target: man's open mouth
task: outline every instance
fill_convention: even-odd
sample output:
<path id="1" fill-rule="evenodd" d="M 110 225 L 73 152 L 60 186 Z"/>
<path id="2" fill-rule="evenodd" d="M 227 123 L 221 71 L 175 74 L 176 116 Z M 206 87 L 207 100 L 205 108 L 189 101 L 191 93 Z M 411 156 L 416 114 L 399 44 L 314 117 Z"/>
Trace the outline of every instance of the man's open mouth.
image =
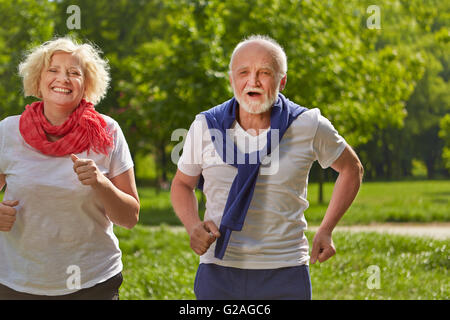
<path id="1" fill-rule="evenodd" d="M 247 94 L 252 97 L 259 96 L 261 95 L 261 93 L 252 91 L 248 92 Z"/>

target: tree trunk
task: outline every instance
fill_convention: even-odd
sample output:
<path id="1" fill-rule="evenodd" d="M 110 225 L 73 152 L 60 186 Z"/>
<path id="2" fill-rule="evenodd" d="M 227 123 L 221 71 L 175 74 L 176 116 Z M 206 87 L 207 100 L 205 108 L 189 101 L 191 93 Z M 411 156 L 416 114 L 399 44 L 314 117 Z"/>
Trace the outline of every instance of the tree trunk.
<path id="1" fill-rule="evenodd" d="M 318 174 L 319 180 L 318 186 L 319 190 L 318 195 L 318 202 L 319 204 L 323 204 L 324 203 L 323 196 L 323 192 L 324 174 L 324 170 L 323 170 L 320 168 L 318 168 L 319 172 Z"/>
<path id="2" fill-rule="evenodd" d="M 427 178 L 429 179 L 433 179 L 435 175 L 434 164 L 434 158 L 431 156 L 430 156 L 425 159 L 425 163 L 427 168 Z"/>

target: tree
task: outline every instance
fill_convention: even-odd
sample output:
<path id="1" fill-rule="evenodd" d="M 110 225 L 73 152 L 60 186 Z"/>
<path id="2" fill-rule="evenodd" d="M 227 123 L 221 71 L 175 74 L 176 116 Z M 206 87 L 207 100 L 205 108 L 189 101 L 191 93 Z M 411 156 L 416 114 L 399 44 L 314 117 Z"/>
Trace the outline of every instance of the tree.
<path id="1" fill-rule="evenodd" d="M 33 97 L 25 99 L 21 80 L 18 74 L 18 66 L 28 49 L 51 38 L 54 24 L 52 19 L 55 7 L 53 3 L 46 1 L 33 1 L 19 0 L 15 1 L 5 0 L 0 0 L 0 105 L 0 119 L 23 112 L 25 105 L 33 101 Z"/>
<path id="2" fill-rule="evenodd" d="M 412 162 L 414 158 L 423 160 L 427 167 L 428 177 L 432 178 L 436 170 L 442 167 L 441 157 L 443 142 L 438 136 L 439 122 L 442 116 L 449 112 L 448 82 L 449 68 L 449 23 L 450 7 L 447 2 L 434 0 L 418 1 L 383 1 L 379 3 L 382 15 L 382 29 L 377 38 L 376 45 L 377 51 L 389 46 L 410 56 L 417 56 L 423 63 L 424 67 L 411 95 L 406 101 L 404 125 L 400 126 L 394 126 L 390 125 L 384 128 L 377 127 L 376 133 L 368 143 L 361 146 L 359 150 L 366 168 L 366 176 L 390 178 L 397 178 L 411 175 Z"/>
<path id="3" fill-rule="evenodd" d="M 444 163 L 446 168 L 450 171 L 450 114 L 447 114 L 441 119 L 440 124 L 440 128 L 439 135 L 445 142 L 445 144 L 443 152 Z"/>
<path id="4" fill-rule="evenodd" d="M 39 29 L 39 42 L 51 38 L 52 34 L 64 35 L 70 33 L 85 41 L 92 41 L 102 49 L 111 66 L 112 82 L 107 96 L 97 107 L 98 111 L 112 115 L 121 124 L 133 155 L 137 153 L 151 153 L 155 155 L 162 180 L 168 180 L 176 165 L 169 161 L 172 147 L 180 141 L 170 141 L 172 131 L 177 128 L 187 128 L 196 114 L 230 98 L 232 94 L 227 75 L 229 58 L 235 45 L 243 38 L 252 34 L 266 34 L 276 39 L 286 50 L 288 57 L 288 83 L 285 93 L 292 100 L 309 108 L 318 107 L 333 123 L 350 144 L 361 149 L 363 157 L 376 174 L 397 171 L 398 163 L 407 168 L 409 152 L 396 153 L 404 138 L 403 125 L 412 126 L 405 118 L 407 114 L 405 106 L 422 74 L 433 80 L 438 74 L 445 82 L 423 82 L 423 88 L 432 88 L 433 97 L 439 92 L 440 101 L 447 99 L 444 92 L 448 74 L 448 58 L 445 54 L 446 47 L 439 45 L 440 54 L 432 57 L 442 65 L 425 74 L 423 64 L 429 60 L 425 50 L 418 50 L 413 45 L 424 36 L 429 36 L 429 49 L 437 44 L 425 30 L 429 27 L 433 36 L 440 34 L 441 43 L 445 43 L 445 21 L 438 12 L 446 7 L 433 0 L 427 0 L 424 5 L 419 1 L 380 1 L 381 30 L 367 28 L 369 1 L 334 1 L 322 2 L 279 0 L 248 0 L 201 1 L 191 0 L 115 1 L 61 0 L 33 2 L 34 6 L 45 10 L 28 10 L 22 30 Z M 81 29 L 69 30 L 66 23 L 69 16 L 66 11 L 69 5 L 77 5 L 81 11 Z M 5 12 L 14 17 L 23 11 L 7 4 Z M 11 49 L 11 53 L 22 51 L 30 41 L 26 39 L 19 49 Z M 18 1 L 20 7 L 32 6 L 31 1 Z M 0 94 L 14 96 L 3 79 L 7 90 Z M 8 52 L 0 56 L 3 60 L 15 55 Z M 49 15 L 49 24 L 39 24 L 36 20 L 46 20 Z M 15 23 L 4 14 L 8 26 Z M 411 116 L 417 108 L 411 103 Z"/>

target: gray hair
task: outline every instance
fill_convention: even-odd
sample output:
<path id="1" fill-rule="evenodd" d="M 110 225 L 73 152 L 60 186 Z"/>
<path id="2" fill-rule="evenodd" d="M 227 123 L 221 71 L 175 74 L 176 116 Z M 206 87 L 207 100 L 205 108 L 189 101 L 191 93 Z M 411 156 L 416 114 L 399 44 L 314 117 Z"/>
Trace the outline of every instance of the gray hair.
<path id="1" fill-rule="evenodd" d="M 281 45 L 272 38 L 268 36 L 264 35 L 251 35 L 243 40 L 234 48 L 229 64 L 229 72 L 231 72 L 232 63 L 237 52 L 241 48 L 245 45 L 252 42 L 256 42 L 268 45 L 272 47 L 274 55 L 274 58 L 277 64 L 280 78 L 287 74 L 287 57 L 285 52 Z"/>

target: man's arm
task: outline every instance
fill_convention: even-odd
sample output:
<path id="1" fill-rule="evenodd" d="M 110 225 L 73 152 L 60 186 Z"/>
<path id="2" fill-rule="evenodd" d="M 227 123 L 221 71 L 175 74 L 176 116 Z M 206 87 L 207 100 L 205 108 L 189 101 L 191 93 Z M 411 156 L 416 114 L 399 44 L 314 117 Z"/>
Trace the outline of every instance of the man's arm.
<path id="1" fill-rule="evenodd" d="M 314 238 L 311 256 L 311 263 L 313 264 L 318 260 L 324 262 L 334 255 L 336 252 L 331 236 L 334 229 L 338 222 L 350 206 L 357 194 L 361 184 L 363 175 L 363 167 L 358 157 L 348 144 L 340 156 L 331 166 L 335 170 L 339 173 L 333 191 L 332 196 L 324 217 L 318 230 Z"/>
<path id="2" fill-rule="evenodd" d="M 195 188 L 198 182 L 200 176 L 190 176 L 183 173 L 179 170 L 178 170 L 172 182 L 171 191 L 171 201 L 175 212 L 185 227 L 190 237 L 190 246 L 199 256 L 205 253 L 213 242 L 220 236 L 217 226 L 211 221 L 201 221 L 198 212 L 198 203 L 195 194 Z"/>

